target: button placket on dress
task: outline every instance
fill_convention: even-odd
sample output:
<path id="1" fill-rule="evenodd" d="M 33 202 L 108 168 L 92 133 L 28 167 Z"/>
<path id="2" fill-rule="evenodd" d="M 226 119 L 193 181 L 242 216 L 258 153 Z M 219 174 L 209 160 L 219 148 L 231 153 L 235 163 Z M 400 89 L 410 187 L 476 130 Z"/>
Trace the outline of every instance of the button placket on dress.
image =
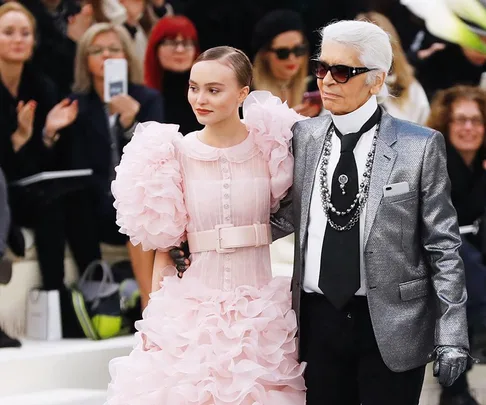
<path id="1" fill-rule="evenodd" d="M 231 178 L 230 167 L 228 161 L 224 156 L 220 160 L 221 175 L 223 180 L 222 185 L 222 202 L 224 223 L 227 224 L 231 223 Z M 223 264 L 224 268 L 223 269 L 224 277 L 223 288 L 226 292 L 231 289 L 231 253 L 224 253 Z"/>

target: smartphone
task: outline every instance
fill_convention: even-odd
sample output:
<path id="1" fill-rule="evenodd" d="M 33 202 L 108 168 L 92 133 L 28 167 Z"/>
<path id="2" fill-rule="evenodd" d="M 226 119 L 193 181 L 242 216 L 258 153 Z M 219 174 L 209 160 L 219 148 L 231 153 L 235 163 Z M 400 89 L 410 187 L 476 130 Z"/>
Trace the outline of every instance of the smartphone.
<path id="1" fill-rule="evenodd" d="M 383 189 L 383 193 L 384 197 L 389 197 L 397 195 L 403 194 L 409 191 L 409 186 L 408 182 L 402 182 L 398 183 L 390 184 L 384 186 Z"/>
<path id="2" fill-rule="evenodd" d="M 126 59 L 108 59 L 104 61 L 104 100 L 107 104 L 111 99 L 111 98 L 119 94 L 127 94 L 128 90 L 128 72 L 127 63 Z"/>
<path id="3" fill-rule="evenodd" d="M 322 101 L 321 96 L 319 90 L 316 91 L 308 92 L 306 92 L 304 93 L 303 100 L 304 103 L 316 104 L 317 105 L 322 105 Z"/>

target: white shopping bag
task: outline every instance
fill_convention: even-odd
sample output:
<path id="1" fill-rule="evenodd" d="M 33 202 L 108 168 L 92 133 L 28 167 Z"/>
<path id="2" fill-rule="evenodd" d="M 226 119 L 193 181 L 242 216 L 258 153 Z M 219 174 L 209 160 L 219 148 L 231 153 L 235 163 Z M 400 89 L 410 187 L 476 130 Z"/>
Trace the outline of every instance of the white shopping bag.
<path id="1" fill-rule="evenodd" d="M 55 290 L 46 291 L 40 290 L 32 290 L 29 294 L 27 303 L 26 334 L 28 338 L 40 340 L 58 340 L 62 339 L 62 330 L 60 300 L 59 291 Z"/>

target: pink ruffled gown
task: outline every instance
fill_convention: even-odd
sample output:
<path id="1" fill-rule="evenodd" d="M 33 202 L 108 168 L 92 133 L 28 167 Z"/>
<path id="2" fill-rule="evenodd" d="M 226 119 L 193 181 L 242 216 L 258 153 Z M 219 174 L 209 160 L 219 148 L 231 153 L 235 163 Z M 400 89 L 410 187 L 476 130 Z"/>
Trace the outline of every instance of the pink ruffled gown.
<path id="1" fill-rule="evenodd" d="M 137 322 L 137 344 L 129 356 L 112 360 L 110 364 L 111 381 L 107 405 L 305 405 L 304 365 L 297 362 L 295 313 L 291 309 L 289 278 L 272 278 L 269 250 L 267 246 L 241 248 L 232 253 L 203 252 L 192 254 L 190 267 L 181 279 L 175 276 L 175 268 L 166 269 L 160 290 L 153 293 L 141 320 Z M 128 234 L 134 244 L 142 243 L 143 248 L 166 251 L 184 241 L 186 233 L 212 230 L 217 224 L 250 225 L 257 223 L 268 224 L 271 212 L 276 210 L 292 183 L 293 158 L 289 151 L 292 124 L 301 117 L 268 92 L 253 92 L 245 102 L 243 115 L 250 134 L 241 144 L 225 149 L 211 147 L 201 142 L 196 131 L 184 137 L 178 133 L 178 126 L 151 122 L 139 125 L 131 142 L 127 145 L 112 188 L 121 232 Z"/>

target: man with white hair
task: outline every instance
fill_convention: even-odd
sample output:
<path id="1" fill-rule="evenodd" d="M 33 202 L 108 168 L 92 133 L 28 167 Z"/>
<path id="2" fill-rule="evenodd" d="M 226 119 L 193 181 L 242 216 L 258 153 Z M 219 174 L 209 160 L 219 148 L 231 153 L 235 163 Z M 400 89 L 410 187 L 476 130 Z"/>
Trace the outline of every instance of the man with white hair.
<path id="1" fill-rule="evenodd" d="M 300 324 L 299 337 L 301 359 L 306 362 L 307 405 L 418 405 L 427 361 L 435 359 L 434 372 L 442 385 L 450 385 L 465 368 L 468 355 L 468 339 L 465 307 L 466 301 L 463 265 L 458 253 L 460 239 L 455 210 L 451 204 L 444 140 L 439 132 L 393 118 L 377 104 L 388 95 L 384 82 L 393 60 L 389 36 L 376 25 L 362 21 L 342 21 L 326 26 L 322 31 L 321 54 L 315 62 L 315 72 L 324 106 L 330 115 L 298 122 L 294 127 L 293 150 L 295 157 L 294 185 L 291 193 L 274 218 L 274 239 L 295 231 L 296 242 L 292 288 L 294 308 Z"/>

